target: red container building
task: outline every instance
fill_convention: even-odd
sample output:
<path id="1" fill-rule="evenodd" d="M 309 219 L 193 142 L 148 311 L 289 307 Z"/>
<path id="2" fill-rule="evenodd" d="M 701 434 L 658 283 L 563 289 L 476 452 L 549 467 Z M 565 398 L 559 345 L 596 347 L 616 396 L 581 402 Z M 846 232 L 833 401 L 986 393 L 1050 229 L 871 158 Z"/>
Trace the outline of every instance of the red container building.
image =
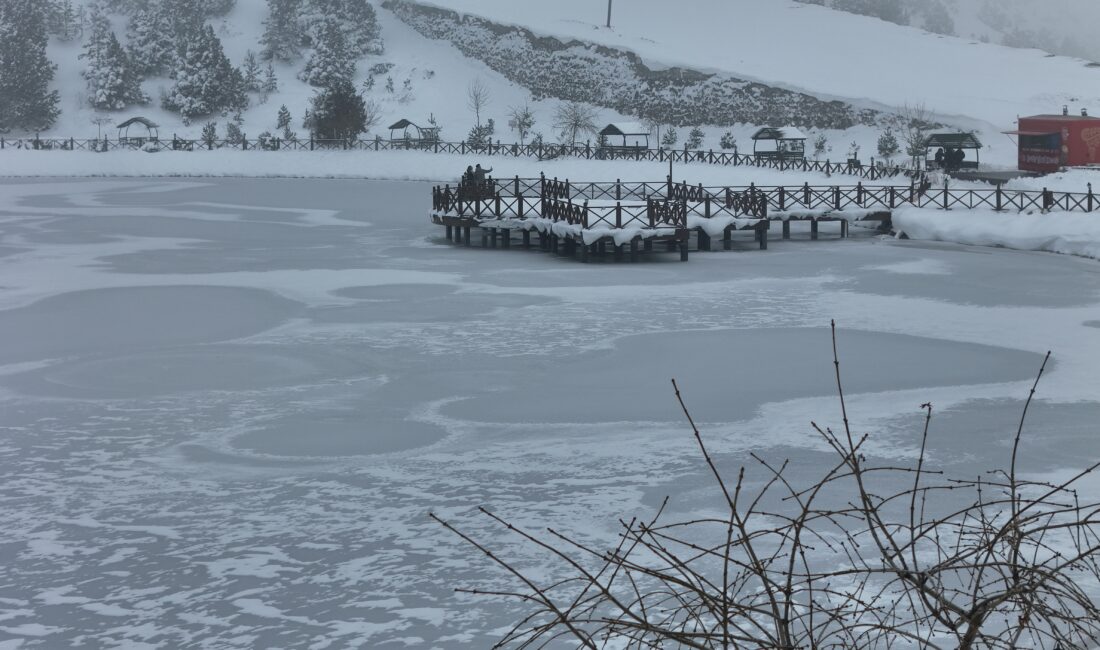
<path id="1" fill-rule="evenodd" d="M 1100 117 L 1088 116 L 1083 110 L 1080 116 L 1070 115 L 1064 110 L 1062 115 L 1040 115 L 1020 118 L 1017 131 L 1009 132 L 1019 137 L 1018 166 L 1020 170 L 1042 172 L 1056 171 L 1061 168 L 1100 165 Z"/>

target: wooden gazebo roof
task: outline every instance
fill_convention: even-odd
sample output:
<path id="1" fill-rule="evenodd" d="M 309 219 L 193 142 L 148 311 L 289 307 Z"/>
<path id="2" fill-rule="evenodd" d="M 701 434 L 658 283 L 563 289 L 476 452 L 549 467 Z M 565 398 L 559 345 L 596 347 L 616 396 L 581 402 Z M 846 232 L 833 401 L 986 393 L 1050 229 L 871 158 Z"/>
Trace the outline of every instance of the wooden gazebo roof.
<path id="1" fill-rule="evenodd" d="M 411 126 L 415 127 L 420 128 L 419 126 L 407 119 L 402 119 L 389 127 L 389 130 L 403 130 Z"/>
<path id="2" fill-rule="evenodd" d="M 752 137 L 753 140 L 806 140 L 807 136 L 798 129 L 794 127 L 763 127 L 756 132 Z"/>
<path id="3" fill-rule="evenodd" d="M 929 148 L 981 149 L 982 145 L 980 141 L 971 133 L 935 133 L 928 136 L 925 144 Z"/>
<path id="4" fill-rule="evenodd" d="M 159 125 L 144 117 L 139 116 L 128 119 L 120 124 L 116 128 L 120 129 L 125 129 L 134 124 L 140 124 L 151 130 L 159 128 Z"/>
<path id="5" fill-rule="evenodd" d="M 603 129 L 599 133 L 599 135 L 608 136 L 640 136 L 644 135 L 648 136 L 651 130 L 641 123 L 633 122 L 616 122 L 610 123 Z"/>

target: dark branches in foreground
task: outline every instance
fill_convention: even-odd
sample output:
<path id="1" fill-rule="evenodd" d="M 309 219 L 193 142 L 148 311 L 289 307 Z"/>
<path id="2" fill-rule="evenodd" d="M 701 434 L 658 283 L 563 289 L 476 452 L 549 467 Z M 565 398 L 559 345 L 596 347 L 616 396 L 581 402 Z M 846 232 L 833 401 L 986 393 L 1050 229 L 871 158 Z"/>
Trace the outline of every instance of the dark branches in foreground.
<path id="1" fill-rule="evenodd" d="M 1078 648 L 1095 646 L 1100 638 L 1100 611 L 1095 600 L 1100 590 L 1100 504 L 1081 502 L 1074 485 L 1098 467 L 1095 463 L 1061 483 L 1027 480 L 1018 471 L 1018 453 L 1027 412 L 1050 355 L 1044 360 L 1015 432 L 1009 466 L 973 479 L 950 479 L 928 468 L 927 445 L 933 407 L 926 403 L 920 451 L 912 466 L 886 466 L 870 461 L 864 451 L 869 437 L 853 435 L 848 418 L 833 323 L 833 351 L 843 428 L 812 427 L 832 451 L 833 463 L 808 480 L 784 463 L 777 465 L 753 454 L 753 482 L 743 466 L 733 477 L 721 472 L 673 379 L 673 388 L 709 471 L 721 493 L 723 515 L 678 522 L 663 522 L 666 501 L 651 520 L 624 520 L 614 549 L 593 548 L 579 539 L 553 529 L 526 531 L 482 507 L 484 516 L 560 564 L 560 579 L 541 582 L 452 524 L 431 516 L 511 575 L 520 587 L 514 592 L 459 591 L 520 601 L 529 611 L 496 647 L 663 648 L 1018 648 Z"/>

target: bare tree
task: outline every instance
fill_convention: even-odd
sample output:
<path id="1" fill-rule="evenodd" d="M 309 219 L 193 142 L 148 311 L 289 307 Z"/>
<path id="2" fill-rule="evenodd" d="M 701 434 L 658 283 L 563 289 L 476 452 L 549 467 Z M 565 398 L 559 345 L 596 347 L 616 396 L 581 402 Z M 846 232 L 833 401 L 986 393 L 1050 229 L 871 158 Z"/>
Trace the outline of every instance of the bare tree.
<path id="1" fill-rule="evenodd" d="M 382 112 L 383 108 L 379 103 L 369 98 L 364 98 L 364 115 L 365 117 L 363 125 L 364 127 L 363 132 L 368 133 L 371 129 L 379 124 L 383 116 Z"/>
<path id="2" fill-rule="evenodd" d="M 976 478 L 951 480 L 929 467 L 928 441 L 933 405 L 925 403 L 919 455 L 910 465 L 881 465 L 868 459 L 868 437 L 852 433 L 844 397 L 834 324 L 833 354 L 842 425 L 838 430 L 812 425 L 835 459 L 807 481 L 786 462 L 775 464 L 753 455 L 758 476 L 751 480 L 743 466 L 732 482 L 720 471 L 674 382 L 674 391 L 720 496 L 722 514 L 678 522 L 662 522 L 667 498 L 651 520 L 621 520 L 620 537 L 612 549 L 600 549 L 553 529 L 534 534 L 481 507 L 480 514 L 561 564 L 565 577 L 538 580 L 449 522 L 432 518 L 476 548 L 523 585 L 519 590 L 458 590 L 476 594 L 516 599 L 531 609 L 497 646 L 542 647 L 567 639 L 578 648 L 822 648 L 888 649 L 904 645 L 933 649 L 1085 648 L 1100 642 L 1100 609 L 1094 599 L 1100 588 L 1100 504 L 1081 502 L 1074 485 L 1100 467 L 1095 463 L 1061 483 L 1027 480 L 1019 472 L 1019 448 L 1027 411 L 1047 363 L 1039 370 L 1016 431 L 1007 468 Z"/>
<path id="3" fill-rule="evenodd" d="M 480 114 L 487 107 L 491 100 L 491 93 L 488 87 L 479 76 L 472 81 L 467 88 L 467 107 L 475 113 L 476 123 L 477 128 L 481 126 Z"/>
<path id="4" fill-rule="evenodd" d="M 919 169 L 927 156 L 927 138 L 929 130 L 933 127 L 931 116 L 924 103 L 912 104 L 906 103 L 902 108 L 901 115 L 903 122 L 903 137 L 906 153 L 910 158 L 914 169 Z"/>
<path id="5" fill-rule="evenodd" d="M 599 129 L 597 124 L 598 114 L 593 108 L 578 102 L 564 102 L 559 104 L 555 110 L 554 119 L 554 128 L 558 130 L 564 143 L 575 144 L 579 135 L 586 134 L 594 134 Z"/>

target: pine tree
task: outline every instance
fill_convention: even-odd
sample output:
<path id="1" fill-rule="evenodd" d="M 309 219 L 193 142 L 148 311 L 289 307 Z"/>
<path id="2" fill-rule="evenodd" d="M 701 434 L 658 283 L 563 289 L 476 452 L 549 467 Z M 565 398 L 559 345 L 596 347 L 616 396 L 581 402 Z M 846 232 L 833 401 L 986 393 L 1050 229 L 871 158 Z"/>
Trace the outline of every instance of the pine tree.
<path id="1" fill-rule="evenodd" d="M 340 15 L 344 18 L 345 32 L 349 48 L 353 53 L 359 56 L 370 54 L 382 54 L 384 50 L 376 15 L 374 9 L 367 0 L 344 0 L 344 10 Z"/>
<path id="2" fill-rule="evenodd" d="M 279 109 L 277 117 L 277 130 L 284 130 L 288 128 L 291 123 L 292 117 L 286 105 L 284 104 Z"/>
<path id="3" fill-rule="evenodd" d="M 263 81 L 261 85 L 261 90 L 265 95 L 277 92 L 278 88 L 278 84 L 273 65 L 270 61 L 266 67 Z"/>
<path id="4" fill-rule="evenodd" d="M 675 147 L 678 141 L 678 135 L 676 129 L 670 125 L 661 139 L 661 146 L 668 149 Z"/>
<path id="5" fill-rule="evenodd" d="M 206 145 L 208 149 L 212 149 L 217 139 L 217 123 L 212 121 L 204 124 L 202 131 L 201 138 Z"/>
<path id="6" fill-rule="evenodd" d="M 228 143 L 238 145 L 244 141 L 244 135 L 240 126 L 236 120 L 231 120 L 226 123 L 226 134 L 225 139 Z"/>
<path id="7" fill-rule="evenodd" d="M 260 77 L 261 68 L 255 53 L 251 50 L 247 50 L 241 71 L 245 90 L 250 92 L 262 90 L 262 81 Z"/>
<path id="8" fill-rule="evenodd" d="M 175 84 L 164 99 L 164 108 L 182 113 L 186 122 L 192 118 L 220 112 L 239 111 L 247 107 L 248 100 L 244 90 L 244 80 L 239 70 L 233 67 L 225 55 L 220 41 L 208 24 L 186 43 L 180 58 Z"/>
<path id="9" fill-rule="evenodd" d="M 355 60 L 348 50 L 343 32 L 335 18 L 324 22 L 316 45 L 299 78 L 312 85 L 325 88 L 330 87 L 339 80 L 350 80 L 354 76 Z"/>
<path id="10" fill-rule="evenodd" d="M 49 8 L 47 30 L 50 35 L 56 36 L 59 40 L 67 42 L 75 39 L 80 34 L 80 27 L 77 14 L 71 0 L 59 0 L 51 3 Z"/>
<path id="11" fill-rule="evenodd" d="M 376 116 L 368 116 L 366 105 L 362 97 L 357 92 L 349 79 L 342 78 L 336 80 L 333 85 L 322 90 L 312 99 L 312 109 L 307 115 L 306 125 L 317 137 L 336 139 L 354 139 L 369 129 L 372 117 L 376 120 Z"/>
<path id="12" fill-rule="evenodd" d="M 299 23 L 299 14 L 301 6 L 301 0 L 268 0 L 269 16 L 264 22 L 265 30 L 260 42 L 263 46 L 262 53 L 263 58 L 269 61 L 273 59 L 286 62 L 296 61 L 300 56 L 300 46 L 302 39 L 302 33 Z"/>
<path id="13" fill-rule="evenodd" d="M 164 74 L 172 69 L 176 56 L 176 42 L 174 37 L 172 21 L 161 6 L 157 6 L 135 13 L 131 18 L 128 25 L 128 55 L 135 70 L 144 77 Z"/>
<path id="14" fill-rule="evenodd" d="M 689 133 L 688 139 L 685 143 L 688 149 L 698 149 L 702 145 L 705 135 L 700 127 L 696 126 Z"/>
<path id="15" fill-rule="evenodd" d="M 885 160 L 889 165 L 893 157 L 899 153 L 900 149 L 899 143 L 891 128 L 887 128 L 880 136 L 877 143 L 878 152 Z"/>
<path id="16" fill-rule="evenodd" d="M 46 50 L 47 40 L 45 8 L 39 0 L 3 0 L 0 4 L 0 133 L 15 129 L 41 130 L 52 126 L 60 112 L 58 107 L 59 93 L 48 89 L 56 67 L 48 60 Z"/>
<path id="17" fill-rule="evenodd" d="M 724 150 L 737 149 L 737 145 L 736 138 L 731 131 L 727 131 L 720 137 L 720 147 Z"/>
<path id="18" fill-rule="evenodd" d="M 132 68 L 129 58 L 106 21 L 97 21 L 93 26 L 93 34 L 85 53 L 80 57 L 88 59 L 88 65 L 83 74 L 87 82 L 89 94 L 88 101 L 96 110 L 121 110 L 132 104 L 145 104 L 149 98 L 141 89 L 140 78 Z"/>

